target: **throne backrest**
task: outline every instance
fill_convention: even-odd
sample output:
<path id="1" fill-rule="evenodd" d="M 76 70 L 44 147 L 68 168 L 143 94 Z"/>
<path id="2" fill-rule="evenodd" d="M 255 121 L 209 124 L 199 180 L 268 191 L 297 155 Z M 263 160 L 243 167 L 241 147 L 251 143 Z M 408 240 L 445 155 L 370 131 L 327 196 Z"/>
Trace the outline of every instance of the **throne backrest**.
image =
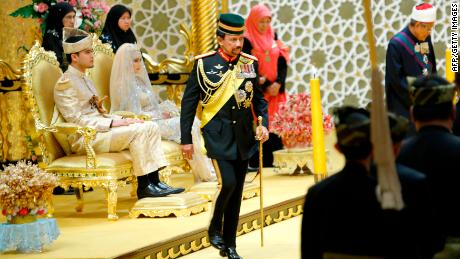
<path id="1" fill-rule="evenodd" d="M 55 103 L 54 100 L 54 88 L 56 83 L 62 74 L 58 61 L 54 52 L 44 50 L 37 41 L 31 49 L 25 58 L 24 77 L 25 83 L 24 91 L 26 94 L 28 103 L 34 119 L 37 130 L 41 130 L 40 128 L 50 126 L 53 115 Z M 41 143 L 42 151 L 44 158 L 46 164 L 56 159 L 65 155 L 64 151 L 54 135 L 45 131 L 42 138 L 38 139 Z"/>
<path id="2" fill-rule="evenodd" d="M 99 39 L 93 37 L 94 63 L 94 67 L 89 70 L 89 77 L 93 82 L 97 90 L 99 97 L 109 96 L 109 98 L 104 101 L 103 105 L 106 110 L 110 112 L 110 79 L 113 61 L 114 59 L 114 54 L 110 45 L 102 43 Z"/>

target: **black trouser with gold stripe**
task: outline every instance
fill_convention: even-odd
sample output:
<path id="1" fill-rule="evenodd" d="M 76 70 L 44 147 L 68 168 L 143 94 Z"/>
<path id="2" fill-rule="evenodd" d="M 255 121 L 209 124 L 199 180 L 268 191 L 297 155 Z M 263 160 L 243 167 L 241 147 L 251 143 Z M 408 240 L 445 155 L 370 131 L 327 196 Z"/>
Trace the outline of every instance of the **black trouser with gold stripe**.
<path id="1" fill-rule="evenodd" d="M 243 190 L 248 164 L 248 160 L 242 160 L 238 158 L 237 160 L 217 160 L 213 159 L 213 163 L 218 177 L 219 185 L 219 192 L 214 204 L 214 210 L 212 219 L 209 227 L 209 231 L 216 231 L 221 232 L 224 240 L 227 247 L 236 247 L 236 235 Z"/>

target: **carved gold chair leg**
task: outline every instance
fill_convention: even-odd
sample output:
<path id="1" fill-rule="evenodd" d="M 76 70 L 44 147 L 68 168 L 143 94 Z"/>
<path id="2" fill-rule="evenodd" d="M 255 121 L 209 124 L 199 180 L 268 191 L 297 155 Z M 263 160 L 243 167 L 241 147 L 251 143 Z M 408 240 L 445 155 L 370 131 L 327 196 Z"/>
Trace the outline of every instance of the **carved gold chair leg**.
<path id="1" fill-rule="evenodd" d="M 138 186 L 137 177 L 133 176 L 131 182 L 131 191 L 130 196 L 133 198 L 137 198 L 137 190 Z"/>
<path id="2" fill-rule="evenodd" d="M 76 197 L 77 199 L 77 203 L 76 208 L 75 208 L 77 212 L 82 212 L 84 207 L 83 194 L 83 189 L 81 185 L 79 186 L 74 188 Z"/>
<path id="3" fill-rule="evenodd" d="M 117 210 L 117 193 L 118 185 L 116 180 L 111 180 L 106 184 L 105 188 L 107 195 L 108 216 L 109 221 L 110 220 L 117 220 L 118 216 L 116 212 Z"/>

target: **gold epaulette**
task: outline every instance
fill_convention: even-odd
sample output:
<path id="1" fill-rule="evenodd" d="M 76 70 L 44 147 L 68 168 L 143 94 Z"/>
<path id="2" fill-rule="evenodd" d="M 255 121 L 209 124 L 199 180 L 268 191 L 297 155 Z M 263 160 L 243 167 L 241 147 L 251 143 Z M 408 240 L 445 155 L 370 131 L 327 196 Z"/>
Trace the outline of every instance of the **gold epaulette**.
<path id="1" fill-rule="evenodd" d="M 257 61 L 258 61 L 257 57 L 254 56 L 243 52 L 241 52 L 240 55 L 247 58 Z"/>
<path id="2" fill-rule="evenodd" d="M 71 87 L 70 79 L 65 75 L 65 74 L 61 76 L 61 77 L 58 81 L 55 87 L 58 90 L 65 90 Z"/>
<path id="3" fill-rule="evenodd" d="M 205 57 L 210 56 L 216 53 L 216 51 L 212 51 L 199 55 L 195 56 L 194 59 L 197 60 Z"/>

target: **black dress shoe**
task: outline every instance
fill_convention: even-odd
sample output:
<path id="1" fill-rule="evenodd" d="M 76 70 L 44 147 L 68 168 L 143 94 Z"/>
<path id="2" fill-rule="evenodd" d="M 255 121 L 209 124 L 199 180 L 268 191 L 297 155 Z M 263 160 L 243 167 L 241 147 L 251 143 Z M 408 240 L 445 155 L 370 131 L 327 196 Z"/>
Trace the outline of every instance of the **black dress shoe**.
<path id="1" fill-rule="evenodd" d="M 138 199 L 140 199 L 150 197 L 164 197 L 170 194 L 171 194 L 171 192 L 161 189 L 155 185 L 151 184 L 150 184 L 145 187 L 146 188 L 140 189 L 138 187 L 137 193 Z"/>
<path id="2" fill-rule="evenodd" d="M 221 250 L 220 255 L 222 256 L 226 256 L 230 259 L 244 259 L 241 256 L 240 257 L 236 251 L 236 248 L 234 247 L 228 247 L 227 249 L 226 247 L 224 254 Z"/>
<path id="3" fill-rule="evenodd" d="M 220 233 L 212 231 L 210 232 L 208 232 L 209 241 L 212 246 L 217 249 L 221 251 L 224 251 L 226 248 L 225 243 Z M 225 256 L 224 254 L 223 256 Z"/>
<path id="4" fill-rule="evenodd" d="M 168 185 L 167 184 L 162 182 L 159 182 L 156 184 L 160 189 L 168 191 L 172 194 L 176 194 L 181 193 L 185 191 L 185 188 L 180 188 L 182 187 L 176 188 L 172 187 Z"/>

